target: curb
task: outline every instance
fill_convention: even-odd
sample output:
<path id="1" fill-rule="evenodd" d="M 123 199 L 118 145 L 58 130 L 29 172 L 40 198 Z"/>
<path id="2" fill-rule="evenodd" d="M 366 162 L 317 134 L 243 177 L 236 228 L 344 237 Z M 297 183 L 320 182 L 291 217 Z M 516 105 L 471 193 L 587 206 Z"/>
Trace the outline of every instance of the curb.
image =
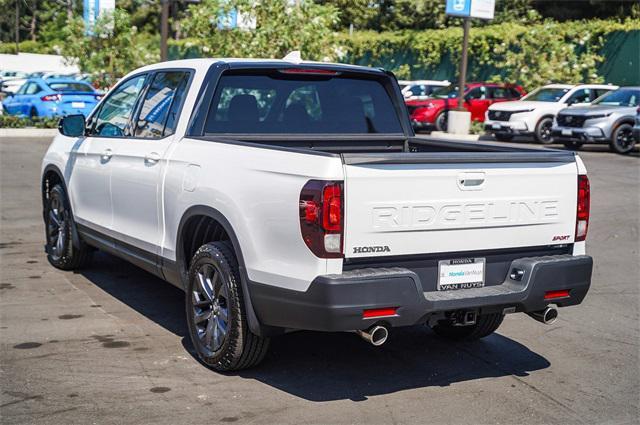
<path id="1" fill-rule="evenodd" d="M 455 140 L 470 141 L 478 141 L 480 136 L 471 134 L 465 135 L 455 134 L 437 131 L 430 132 L 430 137 L 441 139 Z"/>
<path id="2" fill-rule="evenodd" d="M 34 138 L 49 137 L 54 138 L 58 133 L 58 129 L 34 128 L 0 128 L 0 137 L 6 138 L 10 137 L 21 138 Z"/>

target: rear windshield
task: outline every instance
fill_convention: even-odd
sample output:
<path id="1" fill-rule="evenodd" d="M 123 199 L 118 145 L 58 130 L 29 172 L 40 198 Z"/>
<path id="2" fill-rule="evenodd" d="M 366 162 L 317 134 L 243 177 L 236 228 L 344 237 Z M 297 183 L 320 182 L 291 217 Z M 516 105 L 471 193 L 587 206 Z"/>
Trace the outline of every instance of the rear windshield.
<path id="1" fill-rule="evenodd" d="M 48 83 L 49 87 L 53 90 L 60 92 L 94 92 L 93 88 L 89 85 L 78 82 L 55 82 L 53 83 Z"/>
<path id="2" fill-rule="evenodd" d="M 398 134 L 403 132 L 398 116 L 391 98 L 380 81 L 372 79 L 355 78 L 346 74 L 324 75 L 285 74 L 278 71 L 260 73 L 223 75 L 219 81 L 209 112 L 205 128 L 205 134 L 369 134 L 373 133 Z"/>
<path id="3" fill-rule="evenodd" d="M 620 89 L 613 91 L 609 92 L 593 102 L 593 104 L 608 105 L 614 106 L 629 107 L 635 107 L 640 105 L 640 90 L 628 89 Z"/>

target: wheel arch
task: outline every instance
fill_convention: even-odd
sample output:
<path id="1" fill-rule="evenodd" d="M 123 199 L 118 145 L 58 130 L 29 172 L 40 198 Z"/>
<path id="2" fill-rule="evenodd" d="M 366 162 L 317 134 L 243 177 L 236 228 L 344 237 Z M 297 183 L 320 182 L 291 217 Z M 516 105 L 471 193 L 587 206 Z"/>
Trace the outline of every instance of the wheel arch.
<path id="1" fill-rule="evenodd" d="M 193 254 L 193 246 L 200 243 L 195 249 L 199 248 L 202 244 L 210 242 L 228 240 L 231 244 L 236 255 L 240 272 L 244 303 L 247 314 L 249 328 L 251 332 L 259 336 L 263 336 L 267 329 L 262 326 L 256 315 L 254 310 L 248 283 L 249 278 L 247 273 L 240 243 L 235 231 L 228 219 L 219 211 L 213 207 L 202 205 L 195 205 L 187 209 L 182 216 L 178 228 L 176 240 L 176 264 L 183 289 L 187 287 L 187 275 L 190 259 Z M 217 235 L 219 236 L 210 241 L 210 235 Z M 220 226 L 217 229 L 211 227 Z"/>

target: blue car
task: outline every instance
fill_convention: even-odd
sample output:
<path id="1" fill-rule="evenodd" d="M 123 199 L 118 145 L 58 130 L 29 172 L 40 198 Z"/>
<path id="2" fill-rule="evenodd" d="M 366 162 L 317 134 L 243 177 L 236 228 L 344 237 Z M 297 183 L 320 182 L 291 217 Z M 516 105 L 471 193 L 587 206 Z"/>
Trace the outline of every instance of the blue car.
<path id="1" fill-rule="evenodd" d="M 81 114 L 88 116 L 104 94 L 97 91 L 88 83 L 67 78 L 63 79 L 53 79 L 29 78 L 14 95 L 10 95 L 2 102 L 5 112 L 11 115 L 28 116 L 33 118 L 38 117 L 57 117 L 75 114 Z"/>

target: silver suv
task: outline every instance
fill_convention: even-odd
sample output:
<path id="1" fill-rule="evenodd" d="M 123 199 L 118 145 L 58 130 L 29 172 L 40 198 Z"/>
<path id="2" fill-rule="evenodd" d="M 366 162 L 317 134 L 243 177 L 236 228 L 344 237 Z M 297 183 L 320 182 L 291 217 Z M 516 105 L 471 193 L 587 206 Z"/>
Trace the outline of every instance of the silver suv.
<path id="1" fill-rule="evenodd" d="M 636 109 L 640 103 L 640 87 L 623 87 L 606 94 L 594 101 L 591 105 L 583 107 L 571 107 L 560 110 L 556 116 L 552 130 L 554 140 L 561 142 L 570 149 L 579 149 L 584 143 L 608 143 L 612 151 L 623 154 L 632 151 L 638 141 L 634 136 L 633 131 L 634 120 L 636 113 Z"/>

